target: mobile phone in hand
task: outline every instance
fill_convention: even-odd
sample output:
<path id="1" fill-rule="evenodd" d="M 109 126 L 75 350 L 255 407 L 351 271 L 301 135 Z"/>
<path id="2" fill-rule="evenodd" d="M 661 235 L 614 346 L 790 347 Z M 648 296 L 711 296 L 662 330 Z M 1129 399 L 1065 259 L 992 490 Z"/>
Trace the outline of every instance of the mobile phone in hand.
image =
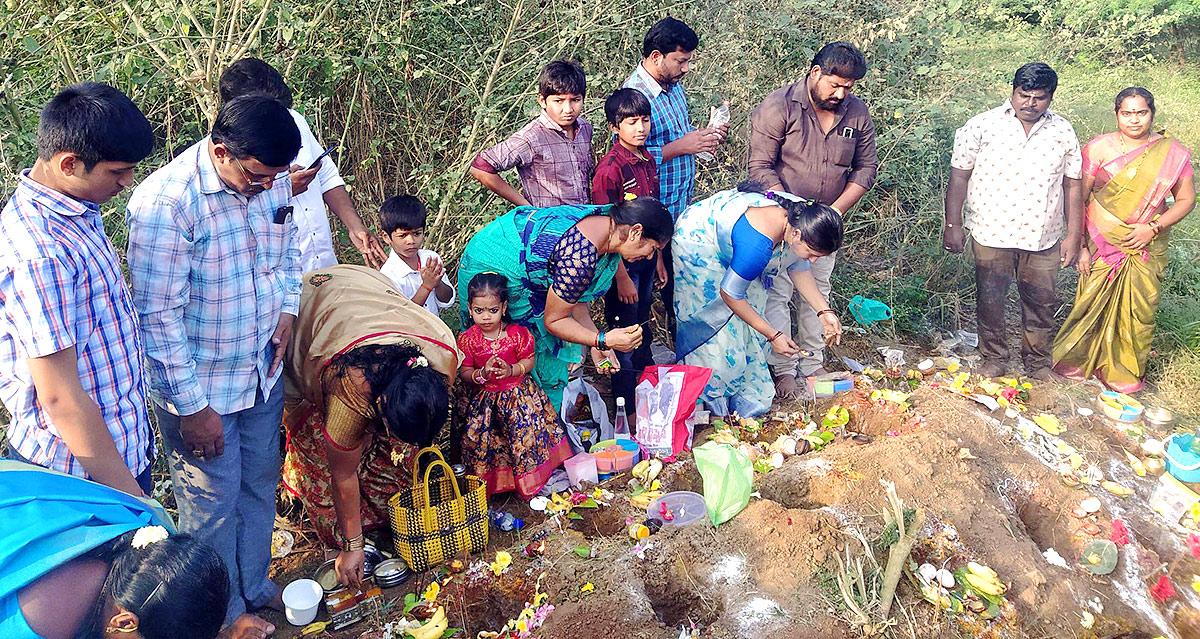
<path id="1" fill-rule="evenodd" d="M 330 153 L 333 149 L 333 147 L 329 147 L 323 152 L 308 166 L 306 170 L 310 170 L 318 166 L 322 159 Z"/>

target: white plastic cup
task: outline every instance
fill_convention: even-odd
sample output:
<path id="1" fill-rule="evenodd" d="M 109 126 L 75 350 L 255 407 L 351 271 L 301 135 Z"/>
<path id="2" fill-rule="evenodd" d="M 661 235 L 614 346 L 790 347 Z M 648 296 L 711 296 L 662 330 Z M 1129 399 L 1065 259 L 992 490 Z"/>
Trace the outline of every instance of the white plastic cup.
<path id="1" fill-rule="evenodd" d="M 593 483 L 598 483 L 598 475 L 595 456 L 589 453 L 579 453 L 564 462 L 565 467 L 570 481 L 572 485 L 578 487 L 584 481 L 589 481 Z"/>
<path id="2" fill-rule="evenodd" d="M 304 626 L 310 623 L 315 619 L 321 599 L 323 595 L 323 590 L 319 583 L 310 579 L 299 579 L 288 584 L 283 591 L 282 598 L 285 608 L 285 616 L 288 622 L 296 626 Z"/>

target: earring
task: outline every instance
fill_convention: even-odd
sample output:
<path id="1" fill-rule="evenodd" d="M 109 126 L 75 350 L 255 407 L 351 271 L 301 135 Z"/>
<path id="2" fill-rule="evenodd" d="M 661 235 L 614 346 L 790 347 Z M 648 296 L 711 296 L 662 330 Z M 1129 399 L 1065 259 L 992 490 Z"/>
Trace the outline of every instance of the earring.
<path id="1" fill-rule="evenodd" d="M 130 628 L 119 627 L 115 627 L 110 625 L 106 627 L 106 633 L 126 634 L 130 634 L 134 633 L 138 631 L 138 626 L 136 625 Z"/>

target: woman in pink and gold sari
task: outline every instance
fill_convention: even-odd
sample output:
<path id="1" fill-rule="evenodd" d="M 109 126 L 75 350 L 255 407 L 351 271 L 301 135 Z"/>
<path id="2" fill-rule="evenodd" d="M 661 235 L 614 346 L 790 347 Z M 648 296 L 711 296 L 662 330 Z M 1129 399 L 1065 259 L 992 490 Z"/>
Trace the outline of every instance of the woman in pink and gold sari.
<path id="1" fill-rule="evenodd" d="M 1148 90 L 1133 86 L 1120 92 L 1114 102 L 1118 131 L 1096 137 L 1083 149 L 1084 177 L 1087 216 L 1086 229 L 1092 251 L 1081 250 L 1078 266 L 1081 274 L 1074 307 L 1055 340 L 1053 351 L 1054 371 L 1078 381 L 1094 375 L 1111 389 L 1128 393 L 1140 390 L 1155 326 L 1161 278 L 1167 263 L 1168 229 L 1192 211 L 1196 197 L 1189 150 L 1166 133 L 1153 133 L 1154 99 Z M 1167 196 L 1172 195 L 1173 203 L 1168 206 Z"/>

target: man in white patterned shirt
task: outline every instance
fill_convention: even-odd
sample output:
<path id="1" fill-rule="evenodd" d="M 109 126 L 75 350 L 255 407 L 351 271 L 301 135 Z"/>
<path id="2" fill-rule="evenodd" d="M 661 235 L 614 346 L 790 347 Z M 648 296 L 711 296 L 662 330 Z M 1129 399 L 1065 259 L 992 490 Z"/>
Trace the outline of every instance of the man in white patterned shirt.
<path id="1" fill-rule="evenodd" d="M 956 132 L 950 181 L 945 200 L 944 249 L 954 253 L 963 252 L 965 241 L 964 226 L 971 231 L 976 272 L 979 350 L 984 360 L 978 373 L 990 377 L 1007 373 L 1008 348 L 1006 343 L 1005 308 L 1008 292 L 1015 275 L 1022 308 L 1023 332 L 1022 350 L 1025 372 L 1033 378 L 1048 379 L 1058 297 L 1055 288 L 1059 268 L 1076 264 L 1082 243 L 1082 204 L 1079 193 L 1082 158 L 1076 134 L 1068 121 L 1048 109 L 1057 85 L 1057 75 L 1048 65 L 1039 62 L 1026 64 L 1015 72 L 1012 95 L 1003 105 L 973 117 Z M 968 213 L 964 220 L 964 202 Z"/>
<path id="2" fill-rule="evenodd" d="M 226 561 L 231 581 L 227 624 L 256 608 L 280 605 L 278 587 L 268 579 L 276 490 L 280 478 L 281 364 L 300 302 L 300 269 L 287 172 L 300 147 L 300 132 L 284 106 L 266 96 L 245 96 L 223 104 L 209 135 L 139 184 L 128 204 L 129 239 L 127 253 L 132 290 L 142 327 L 152 399 L 167 454 L 180 516 L 180 529 L 212 545 Z M 246 614 L 238 623 L 268 627 L 265 621 Z"/>

